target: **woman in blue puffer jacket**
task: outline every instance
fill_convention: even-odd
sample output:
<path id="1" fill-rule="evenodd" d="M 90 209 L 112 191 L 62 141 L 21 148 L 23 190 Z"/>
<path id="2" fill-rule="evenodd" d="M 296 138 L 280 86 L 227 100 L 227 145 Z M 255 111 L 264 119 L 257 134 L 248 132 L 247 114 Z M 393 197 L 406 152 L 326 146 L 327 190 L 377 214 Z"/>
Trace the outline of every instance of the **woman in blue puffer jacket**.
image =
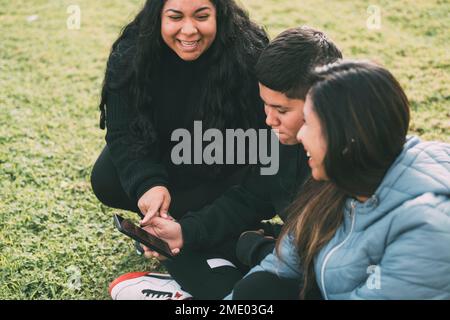
<path id="1" fill-rule="evenodd" d="M 342 61 L 316 70 L 316 79 L 308 94 L 304 108 L 305 123 L 297 135 L 308 154 L 312 177 L 303 187 L 297 200 L 292 205 L 290 218 L 278 243 L 276 251 L 251 270 L 243 280 L 236 285 L 234 292 L 243 292 L 247 281 L 261 272 L 273 274 L 282 280 L 299 281 L 299 298 L 304 297 L 317 284 L 324 299 L 450 299 L 450 144 L 435 142 L 424 142 L 416 137 L 407 137 L 409 122 L 409 103 L 399 83 L 386 69 L 368 62 Z M 244 296 L 235 297 L 233 291 L 227 298 L 248 298 Z"/>

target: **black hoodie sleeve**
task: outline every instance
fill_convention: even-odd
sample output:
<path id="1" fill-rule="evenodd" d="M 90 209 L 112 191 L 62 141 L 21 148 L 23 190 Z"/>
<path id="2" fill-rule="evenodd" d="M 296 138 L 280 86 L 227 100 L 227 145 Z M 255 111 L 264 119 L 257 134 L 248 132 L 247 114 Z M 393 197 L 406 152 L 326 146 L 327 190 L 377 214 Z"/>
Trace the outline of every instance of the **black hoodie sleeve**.
<path id="1" fill-rule="evenodd" d="M 137 202 L 142 195 L 151 188 L 155 186 L 168 186 L 168 177 L 164 165 L 159 162 L 160 157 L 159 150 L 155 142 L 154 147 L 146 157 L 137 157 L 132 155 L 130 143 L 131 139 L 129 126 L 135 115 L 132 111 L 133 109 L 129 104 L 130 99 L 126 89 L 109 90 L 106 100 L 106 126 L 107 130 L 106 137 L 106 141 L 114 164 L 117 170 L 122 186 L 129 197 Z"/>
<path id="2" fill-rule="evenodd" d="M 151 188 L 155 186 L 168 186 L 168 176 L 164 166 L 160 162 L 160 153 L 157 140 L 151 147 L 147 156 L 141 156 L 133 155 L 131 141 L 133 140 L 131 136 L 130 125 L 137 115 L 131 103 L 132 100 L 129 91 L 129 79 L 131 78 L 132 62 L 136 52 L 136 44 L 138 36 L 137 28 L 127 28 L 124 32 L 123 36 L 119 42 L 114 47 L 108 59 L 105 80 L 105 84 L 107 88 L 105 100 L 106 110 L 106 127 L 107 131 L 105 139 L 118 174 L 122 186 L 128 196 L 133 200 L 137 202 L 141 196 Z"/>
<path id="3" fill-rule="evenodd" d="M 206 249 L 216 247 L 228 238 L 237 237 L 243 232 L 257 226 L 260 221 L 270 219 L 276 215 L 275 210 L 271 202 L 270 191 L 269 186 L 274 182 L 268 181 L 274 176 L 263 176 L 259 175 L 259 171 L 252 170 L 241 185 L 233 187 L 216 200 L 210 205 L 198 211 L 188 213 L 179 220 L 182 230 L 184 243 L 184 247 L 188 247 L 194 249 Z"/>

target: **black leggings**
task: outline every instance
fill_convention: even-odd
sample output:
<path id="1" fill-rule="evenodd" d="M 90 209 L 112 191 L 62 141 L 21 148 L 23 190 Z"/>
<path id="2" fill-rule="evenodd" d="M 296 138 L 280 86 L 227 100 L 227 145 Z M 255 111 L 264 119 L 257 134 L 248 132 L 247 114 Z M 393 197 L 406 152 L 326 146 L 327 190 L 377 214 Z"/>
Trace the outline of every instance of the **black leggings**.
<path id="1" fill-rule="evenodd" d="M 234 286 L 245 274 L 249 270 L 236 259 L 235 253 L 236 241 L 231 241 L 213 251 L 196 251 L 187 249 L 183 249 L 174 259 L 164 261 L 163 264 L 172 277 L 178 282 L 183 289 L 191 294 L 195 299 L 208 300 L 216 300 L 223 299 L 227 294 L 231 292 Z M 223 259 L 232 263 L 235 267 L 229 265 L 219 266 L 210 265 L 209 263 L 215 261 L 214 259 Z"/>
<path id="2" fill-rule="evenodd" d="M 195 251 L 184 248 L 172 261 L 164 261 L 163 265 L 177 282 L 196 299 L 209 300 L 215 300 L 222 299 L 233 291 L 233 300 L 299 300 L 301 287 L 298 281 L 290 279 L 283 279 L 274 274 L 267 272 L 256 272 L 244 278 L 249 269 L 260 263 L 266 256 L 274 251 L 275 245 L 275 240 L 259 241 L 257 237 L 242 236 L 237 240 L 230 240 L 220 247 L 212 251 Z M 314 282 L 304 298 L 308 300 L 318 300 L 322 299 L 320 291 Z M 257 229 L 265 229 L 275 237 L 279 235 L 277 226 L 272 227 L 267 223 L 262 223 Z M 222 266 L 210 264 L 217 258 L 226 260 L 232 263 L 234 267 L 227 264 Z"/>
<path id="3" fill-rule="evenodd" d="M 235 285 L 232 299 L 235 300 L 298 300 L 300 293 L 300 283 L 289 279 L 283 279 L 272 273 L 260 271 L 251 274 L 245 278 L 241 280 Z"/>
<path id="4" fill-rule="evenodd" d="M 130 199 L 122 187 L 115 167 L 113 163 L 107 145 L 105 147 L 94 165 L 91 175 L 91 185 L 94 193 L 100 202 L 109 207 L 135 212 L 141 215 L 139 208 L 137 206 L 137 200 Z M 211 203 L 233 185 L 240 184 L 244 176 L 248 169 L 247 167 L 243 167 L 227 178 L 219 181 L 206 182 L 189 189 L 182 189 L 170 188 L 171 196 L 171 202 L 169 212 L 174 218 L 178 219 L 189 211 L 193 211 L 198 210 Z M 171 176 L 171 171 L 168 175 Z"/>
<path id="5" fill-rule="evenodd" d="M 267 272 L 257 272 L 245 278 L 242 277 L 249 271 L 249 267 L 244 266 L 236 259 L 235 254 L 236 242 L 229 242 L 223 247 L 216 250 L 216 253 L 198 252 L 187 250 L 182 250 L 180 254 L 171 261 L 163 261 L 164 265 L 174 279 L 181 285 L 183 289 L 191 294 L 195 299 L 206 300 L 218 300 L 223 298 L 233 291 L 233 300 L 294 300 L 299 298 L 300 291 L 299 282 L 288 279 L 282 279 L 274 274 Z M 215 267 L 209 263 L 218 258 L 226 260 L 233 263 L 235 267 L 227 265 Z M 265 258 L 261 255 L 260 259 Z M 256 264 L 261 261 L 255 261 Z"/>
<path id="6" fill-rule="evenodd" d="M 115 167 L 113 163 L 107 146 L 106 145 L 94 165 L 91 175 L 91 185 L 94 193 L 100 202 L 109 207 L 135 212 L 141 215 L 139 208 L 137 206 L 137 202 L 130 199 L 122 187 Z"/>

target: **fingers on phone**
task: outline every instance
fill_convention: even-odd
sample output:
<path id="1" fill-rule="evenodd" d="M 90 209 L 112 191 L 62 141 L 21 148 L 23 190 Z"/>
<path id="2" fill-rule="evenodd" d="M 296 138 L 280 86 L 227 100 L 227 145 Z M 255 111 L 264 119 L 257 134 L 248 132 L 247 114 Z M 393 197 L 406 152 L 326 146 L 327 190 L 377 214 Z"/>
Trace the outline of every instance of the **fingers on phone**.
<path id="1" fill-rule="evenodd" d="M 146 257 L 148 258 L 155 257 L 159 257 L 159 253 L 157 253 L 157 252 L 150 249 L 144 245 L 141 244 L 142 247 L 144 251 Z"/>
<path id="2" fill-rule="evenodd" d="M 152 257 L 158 259 L 160 261 L 164 261 L 166 258 L 162 255 L 161 255 L 158 253 L 154 251 L 152 251 Z"/>
<path id="3" fill-rule="evenodd" d="M 149 221 L 154 217 L 158 210 L 157 208 L 153 208 L 153 209 L 148 210 L 146 214 L 145 213 L 145 217 L 141 220 L 140 225 L 143 226 L 144 226 L 148 225 Z"/>
<path id="4" fill-rule="evenodd" d="M 147 249 L 148 250 L 144 249 L 144 254 L 145 258 L 150 259 L 154 256 L 153 255 L 151 251 Z"/>
<path id="5" fill-rule="evenodd" d="M 150 250 L 147 248 L 145 249 L 144 250 L 144 256 L 149 259 L 154 258 L 156 258 L 160 255 L 157 252 Z"/>

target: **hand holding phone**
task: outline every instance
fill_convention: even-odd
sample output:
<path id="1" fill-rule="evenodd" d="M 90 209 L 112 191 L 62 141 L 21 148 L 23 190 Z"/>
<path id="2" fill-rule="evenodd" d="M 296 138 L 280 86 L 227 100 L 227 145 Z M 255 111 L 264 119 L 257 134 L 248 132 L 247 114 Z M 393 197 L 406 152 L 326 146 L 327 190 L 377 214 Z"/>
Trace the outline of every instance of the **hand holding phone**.
<path id="1" fill-rule="evenodd" d="M 169 259 L 174 258 L 172 252 L 168 244 L 164 241 L 152 235 L 146 231 L 136 225 L 132 221 L 123 218 L 115 213 L 114 218 L 114 223 L 116 227 L 119 231 L 158 253 Z"/>
<path id="2" fill-rule="evenodd" d="M 160 217 L 153 217 L 149 226 L 141 226 L 144 230 L 167 242 L 173 253 L 175 256 L 183 247 L 184 242 L 183 239 L 183 235 L 181 225 L 176 221 L 172 219 L 167 219 Z"/>

